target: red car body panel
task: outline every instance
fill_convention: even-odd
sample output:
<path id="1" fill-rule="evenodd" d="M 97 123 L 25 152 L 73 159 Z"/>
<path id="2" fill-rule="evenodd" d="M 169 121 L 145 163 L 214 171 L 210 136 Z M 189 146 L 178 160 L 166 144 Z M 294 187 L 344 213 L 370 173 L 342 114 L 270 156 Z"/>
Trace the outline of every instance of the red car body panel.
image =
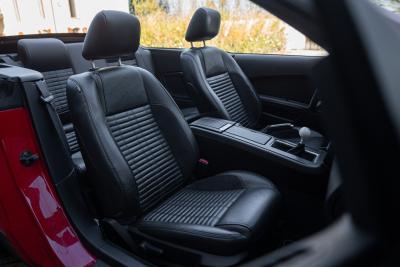
<path id="1" fill-rule="evenodd" d="M 31 266 L 93 266 L 97 260 L 85 249 L 67 218 L 46 169 L 27 110 L 21 108 L 0 111 L 0 224 L 0 229 L 23 259 Z M 24 151 L 29 151 L 39 155 L 39 159 L 30 166 L 24 166 L 20 161 L 20 154 Z"/>

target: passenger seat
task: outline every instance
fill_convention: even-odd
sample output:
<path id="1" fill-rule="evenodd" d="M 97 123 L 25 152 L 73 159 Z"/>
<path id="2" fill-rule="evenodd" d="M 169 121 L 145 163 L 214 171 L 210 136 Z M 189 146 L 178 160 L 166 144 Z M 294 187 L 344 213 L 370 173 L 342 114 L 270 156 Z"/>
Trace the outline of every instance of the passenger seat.
<path id="1" fill-rule="evenodd" d="M 199 158 L 197 143 L 190 128 L 172 98 L 158 80 L 149 72 L 141 68 L 123 65 L 97 69 L 73 76 L 68 79 L 67 92 L 72 118 L 82 145 L 82 153 L 86 161 L 97 204 L 104 221 L 111 219 L 122 237 L 133 240 L 132 251 L 136 253 L 153 253 L 152 259 L 168 258 L 178 262 L 186 258 L 188 266 L 208 265 L 223 266 L 237 264 L 264 234 L 272 231 L 279 202 L 279 192 L 270 180 L 259 175 L 244 171 L 229 171 L 196 181 L 192 180 L 194 170 Z M 139 47 L 140 25 L 136 17 L 120 11 L 103 11 L 96 15 L 90 26 L 84 43 L 83 54 L 86 59 L 93 60 L 126 56 Z"/>
<path id="2" fill-rule="evenodd" d="M 198 107 L 200 112 L 212 114 L 217 117 L 237 122 L 246 127 L 267 133 L 273 136 L 297 143 L 301 142 L 298 132 L 299 127 L 290 127 L 288 130 L 277 125 L 266 125 L 262 120 L 262 105 L 258 95 L 249 80 L 231 55 L 215 47 L 206 46 L 205 41 L 210 40 L 217 36 L 220 28 L 220 23 L 221 17 L 218 11 L 208 8 L 199 8 L 194 14 L 187 28 L 185 39 L 192 44 L 192 47 L 183 51 L 181 55 L 181 61 L 184 77 L 188 85 L 189 92 L 192 96 Z M 319 133 L 315 131 L 311 131 L 311 136 L 305 140 L 306 145 L 318 149 L 327 145 L 327 140 Z M 203 42 L 204 47 L 194 47 L 192 42 Z"/>

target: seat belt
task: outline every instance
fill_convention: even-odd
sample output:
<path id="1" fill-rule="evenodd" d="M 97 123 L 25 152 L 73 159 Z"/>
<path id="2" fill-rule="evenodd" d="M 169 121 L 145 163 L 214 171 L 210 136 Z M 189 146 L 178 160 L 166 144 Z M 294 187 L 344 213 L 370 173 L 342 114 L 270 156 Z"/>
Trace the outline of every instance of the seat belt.
<path id="1" fill-rule="evenodd" d="M 45 81 L 44 80 L 40 80 L 35 82 L 37 88 L 40 94 L 41 99 L 45 104 L 48 114 L 56 131 L 59 138 L 63 145 L 65 150 L 70 154 L 70 150 L 66 140 L 65 133 L 63 129 L 63 127 L 59 117 L 56 111 L 56 109 L 53 103 L 54 97 L 48 89 Z"/>

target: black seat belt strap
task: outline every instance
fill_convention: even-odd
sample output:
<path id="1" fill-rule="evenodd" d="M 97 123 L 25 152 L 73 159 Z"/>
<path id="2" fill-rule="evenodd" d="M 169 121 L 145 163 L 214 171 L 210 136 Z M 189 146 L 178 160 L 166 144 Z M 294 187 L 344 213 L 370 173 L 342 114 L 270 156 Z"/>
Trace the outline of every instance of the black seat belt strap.
<path id="1" fill-rule="evenodd" d="M 70 150 L 67 142 L 66 139 L 62 124 L 58 115 L 56 111 L 56 109 L 53 103 L 54 97 L 48 89 L 45 81 L 44 80 L 40 80 L 35 83 L 38 90 L 40 94 L 41 99 L 45 104 L 48 114 L 56 131 L 59 138 L 67 152 L 70 153 Z"/>

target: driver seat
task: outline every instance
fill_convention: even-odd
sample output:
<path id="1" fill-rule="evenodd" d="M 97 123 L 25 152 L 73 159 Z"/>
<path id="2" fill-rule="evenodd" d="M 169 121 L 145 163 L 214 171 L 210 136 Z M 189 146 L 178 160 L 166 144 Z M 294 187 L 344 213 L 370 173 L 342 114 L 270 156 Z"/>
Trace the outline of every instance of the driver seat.
<path id="1" fill-rule="evenodd" d="M 208 8 L 203 7 L 196 10 L 187 28 L 185 39 L 189 42 L 203 42 L 203 47 L 192 47 L 183 51 L 181 55 L 181 61 L 184 77 L 187 83 L 188 88 L 188 92 L 192 97 L 201 113 L 207 113 L 213 116 L 233 121 L 241 124 L 242 126 L 253 129 L 296 143 L 300 141 L 298 131 L 299 127 L 284 125 L 280 125 L 286 127 L 275 127 L 279 125 L 265 125 L 261 119 L 262 111 L 261 101 L 251 83 L 231 55 L 215 47 L 205 46 L 205 41 L 210 40 L 217 36 L 220 28 L 220 22 L 221 18 L 218 11 Z M 311 131 L 311 136 L 305 141 L 306 145 L 310 146 L 317 149 L 326 146 L 326 140 L 322 135 L 315 131 Z"/>

